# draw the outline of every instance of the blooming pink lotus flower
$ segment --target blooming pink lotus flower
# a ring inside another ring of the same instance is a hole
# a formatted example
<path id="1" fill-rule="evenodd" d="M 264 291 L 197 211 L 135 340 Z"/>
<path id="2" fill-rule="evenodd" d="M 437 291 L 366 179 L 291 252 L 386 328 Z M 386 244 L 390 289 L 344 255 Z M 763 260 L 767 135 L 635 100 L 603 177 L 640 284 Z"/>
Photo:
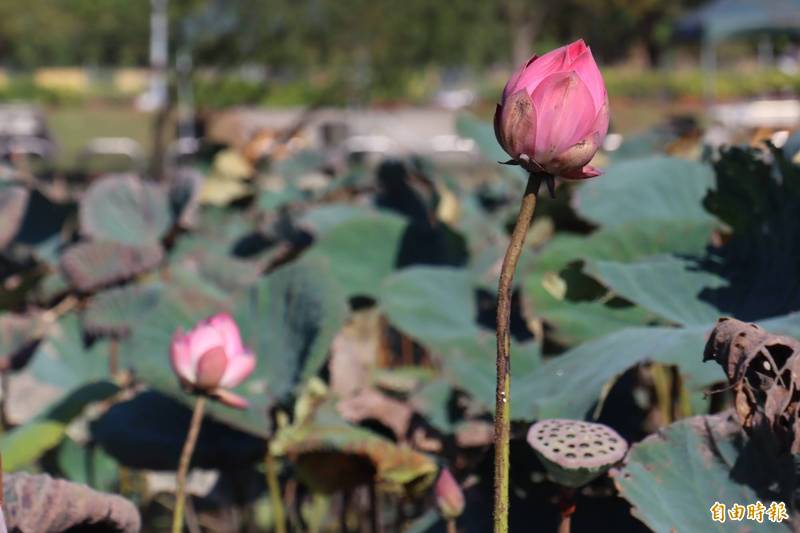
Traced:
<path id="1" fill-rule="evenodd" d="M 509 78 L 494 116 L 495 134 L 502 147 L 511 157 L 513 164 L 518 164 L 530 172 L 540 172 L 569 179 L 582 179 L 600 175 L 598 170 L 588 165 L 600 146 L 608 130 L 609 120 L 608 98 L 603 79 L 590 50 L 582 39 L 538 57 L 535 55 Z"/>
<path id="2" fill-rule="evenodd" d="M 200 322 L 193 329 L 186 333 L 179 329 L 175 334 L 172 341 L 170 358 L 173 369 L 184 386 L 194 391 L 212 396 L 233 407 L 246 408 L 248 401 L 226 389 L 237 387 L 253 372 L 256 362 L 255 356 L 243 346 L 238 326 L 230 315 L 221 313 Z"/>
<path id="3" fill-rule="evenodd" d="M 437 505 L 442 515 L 448 519 L 454 519 L 461 515 L 465 506 L 464 495 L 458 483 L 453 476 L 448 468 L 443 468 L 434 487 L 434 491 Z"/>

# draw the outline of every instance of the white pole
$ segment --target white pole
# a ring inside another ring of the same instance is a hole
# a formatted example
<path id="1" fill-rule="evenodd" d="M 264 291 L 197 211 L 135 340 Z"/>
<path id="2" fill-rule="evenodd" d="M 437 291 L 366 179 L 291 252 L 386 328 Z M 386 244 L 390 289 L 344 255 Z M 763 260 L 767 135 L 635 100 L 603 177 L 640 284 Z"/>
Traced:
<path id="1" fill-rule="evenodd" d="M 714 102 L 716 95 L 716 81 L 717 59 L 716 42 L 705 36 L 702 41 L 702 56 L 701 60 L 704 77 L 704 89 L 705 97 L 708 102 Z"/>
<path id="2" fill-rule="evenodd" d="M 168 51 L 168 0 L 151 0 L 150 43 L 150 64 L 151 68 L 150 89 L 150 97 L 153 110 L 160 110 L 166 105 L 168 96 L 167 83 Z"/>

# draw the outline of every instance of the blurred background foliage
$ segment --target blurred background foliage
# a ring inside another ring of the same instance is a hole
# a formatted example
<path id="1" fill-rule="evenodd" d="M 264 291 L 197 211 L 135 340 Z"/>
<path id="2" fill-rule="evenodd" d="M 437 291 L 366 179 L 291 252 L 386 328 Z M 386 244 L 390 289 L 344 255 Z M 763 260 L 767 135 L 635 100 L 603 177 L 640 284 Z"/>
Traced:
<path id="1" fill-rule="evenodd" d="M 605 64 L 629 64 L 632 58 L 646 66 L 662 68 L 612 76 L 611 92 L 627 96 L 657 96 L 663 86 L 674 96 L 699 96 L 696 71 L 673 76 L 671 67 L 676 57 L 672 28 L 679 15 L 702 2 L 695 0 L 662 1 L 658 0 L 494 0 L 456 0 L 449 2 L 368 0 L 291 2 L 287 0 L 175 0 L 169 4 L 171 22 L 170 49 L 189 51 L 195 67 L 215 72 L 207 91 L 200 80 L 198 102 L 214 106 L 245 102 L 296 104 L 308 101 L 309 95 L 326 103 L 372 100 L 413 99 L 425 93 L 425 86 L 457 83 L 465 78 L 490 86 L 492 95 L 501 80 L 486 79 L 488 66 L 504 70 L 527 59 L 533 42 L 540 51 L 580 35 L 590 42 L 597 59 Z M 31 0 L 23 10 L 12 0 L 1 0 L 0 5 L 0 57 L 10 79 L 0 87 L 0 95 L 5 99 L 26 95 L 50 103 L 70 103 L 69 91 L 44 90 L 31 80 L 31 72 L 38 67 L 81 66 L 92 70 L 146 66 L 148 61 L 149 7 L 145 2 L 73 0 Z M 733 96 L 794 85 L 797 81 L 776 75 L 758 83 L 731 76 L 724 94 Z M 103 84 L 91 84 L 96 96 L 104 96 Z M 740 46 L 756 49 L 757 39 Z M 689 53 L 696 53 L 696 44 L 688 44 Z"/>

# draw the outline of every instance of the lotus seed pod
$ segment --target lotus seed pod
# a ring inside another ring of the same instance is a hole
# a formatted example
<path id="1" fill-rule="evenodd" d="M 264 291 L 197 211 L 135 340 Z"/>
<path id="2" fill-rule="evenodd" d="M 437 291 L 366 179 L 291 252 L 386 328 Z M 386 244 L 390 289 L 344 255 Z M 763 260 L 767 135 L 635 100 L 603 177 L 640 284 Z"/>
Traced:
<path id="1" fill-rule="evenodd" d="M 625 440 L 611 428 L 602 424 L 566 419 L 549 419 L 536 422 L 529 430 L 527 439 L 546 469 L 548 477 L 554 482 L 566 487 L 579 488 L 605 473 L 625 456 L 628 446 Z"/>

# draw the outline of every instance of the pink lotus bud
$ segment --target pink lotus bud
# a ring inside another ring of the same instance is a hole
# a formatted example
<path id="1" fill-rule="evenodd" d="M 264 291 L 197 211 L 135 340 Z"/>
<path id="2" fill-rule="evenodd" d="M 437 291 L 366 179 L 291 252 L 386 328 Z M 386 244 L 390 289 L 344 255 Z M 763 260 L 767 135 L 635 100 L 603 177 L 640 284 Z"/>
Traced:
<path id="1" fill-rule="evenodd" d="M 530 172 L 542 172 L 568 179 L 582 179 L 597 176 L 600 172 L 588 164 L 599 148 L 608 130 L 609 119 L 608 96 L 602 77 L 589 48 L 580 40 L 539 57 L 535 55 L 510 78 L 505 87 L 494 117 L 495 133 L 498 141 L 514 162 Z"/>
<path id="2" fill-rule="evenodd" d="M 443 517 L 447 519 L 454 519 L 461 515 L 464 509 L 465 503 L 463 493 L 459 485 L 451 473 L 448 468 L 443 468 L 435 485 L 434 491 L 437 505 Z"/>
<path id="3" fill-rule="evenodd" d="M 244 408 L 248 405 L 245 399 L 225 389 L 233 388 L 239 385 L 253 372 L 256 362 L 254 355 L 243 346 L 238 326 L 230 315 L 222 313 L 200 322 L 191 330 L 185 334 L 179 329 L 172 339 L 170 358 L 173 369 L 184 386 L 198 392 L 208 394 L 233 407 Z"/>

